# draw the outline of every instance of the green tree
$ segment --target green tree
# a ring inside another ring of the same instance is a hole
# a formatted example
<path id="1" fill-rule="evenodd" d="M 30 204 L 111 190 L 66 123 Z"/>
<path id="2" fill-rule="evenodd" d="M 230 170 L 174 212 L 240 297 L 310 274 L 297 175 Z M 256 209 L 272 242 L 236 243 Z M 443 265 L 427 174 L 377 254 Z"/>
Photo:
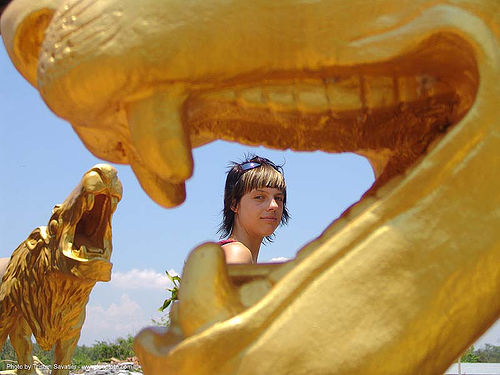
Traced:
<path id="1" fill-rule="evenodd" d="M 17 365 L 17 360 L 14 349 L 13 348 L 11 344 L 9 339 L 7 339 L 3 347 L 0 352 L 0 371 L 7 370 L 7 364 L 10 363 L 15 362 Z"/>
<path id="2" fill-rule="evenodd" d="M 497 346 L 489 344 L 485 344 L 485 347 L 476 351 L 476 353 L 478 356 L 480 362 L 496 363 L 500 363 L 500 346 Z"/>
<path id="3" fill-rule="evenodd" d="M 83 366 L 88 365 L 95 364 L 95 361 L 92 360 L 91 357 L 92 348 L 91 348 L 84 345 L 82 346 L 77 346 L 75 349 L 71 363 L 77 367 L 77 368 L 81 368 Z"/>
<path id="4" fill-rule="evenodd" d="M 472 346 L 462 355 L 461 360 L 461 362 L 474 363 L 480 362 L 479 361 L 479 357 L 476 353 L 474 349 L 474 346 Z"/>
<path id="5" fill-rule="evenodd" d="M 84 346 L 76 346 L 71 363 L 79 368 L 84 365 L 96 364 L 100 362 L 107 362 L 112 358 L 116 358 L 122 360 L 134 356 L 133 345 L 133 336 L 129 334 L 126 338 L 120 337 L 113 342 L 101 341 L 97 341 L 92 347 Z M 17 365 L 17 358 L 14 350 L 9 340 L 7 340 L 0 353 L 0 370 L 7 370 L 7 363 L 13 362 Z M 36 343 L 33 344 L 33 355 L 37 356 L 45 365 L 52 365 L 54 360 L 54 350 L 49 351 L 45 351 Z"/>

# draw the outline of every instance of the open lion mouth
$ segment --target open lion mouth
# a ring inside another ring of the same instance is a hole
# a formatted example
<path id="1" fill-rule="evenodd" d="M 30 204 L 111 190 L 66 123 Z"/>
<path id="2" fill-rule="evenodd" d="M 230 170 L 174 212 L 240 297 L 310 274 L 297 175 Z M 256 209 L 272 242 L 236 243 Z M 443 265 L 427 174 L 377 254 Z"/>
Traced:
<path id="1" fill-rule="evenodd" d="M 389 61 L 348 67 L 335 67 L 318 71 L 303 72 L 299 75 L 288 72 L 272 74 L 262 78 L 259 85 L 239 79 L 240 86 L 234 89 L 230 86 L 193 94 L 186 102 L 187 119 L 194 134 L 232 140 L 236 135 L 246 143 L 277 148 L 288 148 L 299 151 L 354 152 L 367 157 L 373 166 L 377 180 L 373 187 L 373 191 L 387 182 L 392 177 L 403 172 L 428 150 L 429 145 L 444 134 L 449 127 L 457 123 L 472 106 L 478 87 L 478 73 L 473 54 L 461 38 L 451 34 L 437 34 L 424 41 L 412 52 Z M 265 131 L 256 131 L 256 123 L 261 130 L 265 125 Z"/>
<path id="2" fill-rule="evenodd" d="M 75 230 L 73 246 L 72 252 L 80 258 L 88 259 L 93 258 L 100 258 L 109 259 L 111 254 L 110 243 L 106 239 L 110 227 L 112 208 L 113 203 L 116 207 L 116 198 L 111 198 L 103 194 L 94 195 L 90 192 L 87 196 L 87 210 L 82 215 L 76 226 Z"/>
<path id="3" fill-rule="evenodd" d="M 72 214 L 73 218 L 70 225 L 66 227 L 62 236 L 64 254 L 77 261 L 102 260 L 109 261 L 112 252 L 111 229 L 111 219 L 121 197 L 121 185 L 117 180 L 115 171 L 109 172 L 104 167 L 96 166 L 84 175 L 82 182 L 66 202 L 73 202 L 69 206 L 76 210 Z"/>
<path id="4" fill-rule="evenodd" d="M 132 141 L 137 152 L 130 162 L 142 185 L 151 197 L 163 206 L 174 206 L 183 202 L 185 196 L 179 192 L 192 169 L 191 148 L 219 139 L 251 145 L 261 145 L 276 149 L 291 149 L 297 151 L 353 152 L 368 157 L 377 179 L 367 194 L 373 194 L 395 176 L 402 174 L 410 168 L 438 142 L 451 126 L 458 123 L 470 109 L 476 97 L 479 83 L 478 68 L 471 45 L 455 34 L 442 32 L 433 35 L 424 40 L 411 51 L 386 61 L 301 71 L 257 72 L 229 79 L 208 82 L 195 82 L 181 103 L 172 105 L 179 99 L 160 96 L 130 105 L 128 109 Z M 145 105 L 168 108 L 168 118 L 161 117 L 159 109 L 156 113 L 164 125 L 152 128 L 150 117 L 140 117 Z M 165 144 L 156 144 L 155 139 L 166 140 L 176 145 L 175 152 Z M 153 180 L 162 182 L 153 188 Z M 182 140 L 189 137 L 191 144 Z"/>

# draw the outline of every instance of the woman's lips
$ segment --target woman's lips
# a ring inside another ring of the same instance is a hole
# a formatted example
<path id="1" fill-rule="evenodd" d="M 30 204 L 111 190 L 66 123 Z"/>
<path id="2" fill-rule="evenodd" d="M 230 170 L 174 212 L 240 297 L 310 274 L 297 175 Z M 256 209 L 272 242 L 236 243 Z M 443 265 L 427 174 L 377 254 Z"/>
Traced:
<path id="1" fill-rule="evenodd" d="M 271 217 L 264 217 L 260 219 L 271 221 L 277 221 L 277 218 Z"/>

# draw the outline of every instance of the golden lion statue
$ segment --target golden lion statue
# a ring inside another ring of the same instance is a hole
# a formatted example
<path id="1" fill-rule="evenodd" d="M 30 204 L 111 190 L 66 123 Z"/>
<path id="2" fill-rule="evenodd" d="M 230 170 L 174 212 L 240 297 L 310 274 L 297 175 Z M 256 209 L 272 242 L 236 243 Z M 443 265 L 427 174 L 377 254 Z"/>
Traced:
<path id="1" fill-rule="evenodd" d="M 136 0 L 13 0 L 1 18 L 1 31 L 11 60 L 56 114 L 69 121 L 89 150 L 103 159 L 130 164 L 147 195 L 166 208 L 180 204 L 185 198 L 184 184 L 193 171 L 192 148 L 218 139 L 299 151 L 354 152 L 368 157 L 377 180 L 364 197 L 286 264 L 242 266 L 226 266 L 220 247 L 209 243 L 193 251 L 186 262 L 178 306 L 173 309 L 170 330 L 146 329 L 136 337 L 136 349 L 146 374 L 328 374 L 359 375 L 440 374 L 500 316 L 500 180 L 496 174 L 500 169 L 500 84 L 500 2 L 496 0 L 255 0 L 218 1 Z"/>
<path id="2" fill-rule="evenodd" d="M 19 245 L 10 258 L 0 259 L 0 348 L 9 336 L 18 358 L 18 364 L 23 367 L 17 373 L 36 373 L 33 365 L 31 334 L 44 350 L 49 350 L 55 345 L 53 374 L 67 374 L 74 350 L 80 336 L 80 332 L 85 319 L 85 308 L 91 291 L 97 281 L 109 281 L 111 277 L 111 267 L 110 258 L 112 250 L 111 235 L 111 218 L 122 195 L 122 187 L 114 167 L 104 164 L 98 164 L 85 173 L 80 183 L 62 204 L 54 207 L 48 226 L 38 227 Z"/>

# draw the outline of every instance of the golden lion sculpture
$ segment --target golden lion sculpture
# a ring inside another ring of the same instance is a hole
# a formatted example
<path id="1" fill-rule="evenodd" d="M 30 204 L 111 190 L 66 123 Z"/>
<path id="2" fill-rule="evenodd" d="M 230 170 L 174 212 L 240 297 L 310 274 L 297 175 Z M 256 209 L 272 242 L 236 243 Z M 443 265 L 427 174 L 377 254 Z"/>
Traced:
<path id="1" fill-rule="evenodd" d="M 122 187 L 114 167 L 104 164 L 98 164 L 85 173 L 80 183 L 62 204 L 54 207 L 48 226 L 37 228 L 22 242 L 9 259 L 5 258 L 0 259 L 0 348 L 9 336 L 18 358 L 18 364 L 22 366 L 18 373 L 36 373 L 33 364 L 31 334 L 45 351 L 55 346 L 53 374 L 67 374 L 74 350 L 80 336 L 80 331 L 85 319 L 85 308 L 91 291 L 97 281 L 109 281 L 111 277 L 111 267 L 110 258 L 112 250 L 111 233 L 111 218 L 122 195 Z"/>
<path id="2" fill-rule="evenodd" d="M 378 179 L 365 197 L 298 253 L 296 259 L 282 265 L 225 266 L 220 247 L 209 243 L 195 250 L 186 262 L 178 306 L 173 310 L 170 330 L 146 329 L 136 339 L 136 348 L 146 374 L 402 374 L 442 374 L 452 361 L 500 316 L 500 180 L 495 174 L 500 168 L 499 148 L 500 4 L 497 0 L 358 0 L 204 1 L 148 0 L 87 0 L 14 0 L 2 16 L 1 25 L 5 45 L 15 66 L 38 90 L 49 107 L 58 115 L 68 120 L 90 151 L 106 160 L 130 164 L 147 195 L 166 208 L 184 201 L 184 182 L 192 174 L 191 148 L 219 139 L 280 149 L 358 153 L 369 158 Z"/>

